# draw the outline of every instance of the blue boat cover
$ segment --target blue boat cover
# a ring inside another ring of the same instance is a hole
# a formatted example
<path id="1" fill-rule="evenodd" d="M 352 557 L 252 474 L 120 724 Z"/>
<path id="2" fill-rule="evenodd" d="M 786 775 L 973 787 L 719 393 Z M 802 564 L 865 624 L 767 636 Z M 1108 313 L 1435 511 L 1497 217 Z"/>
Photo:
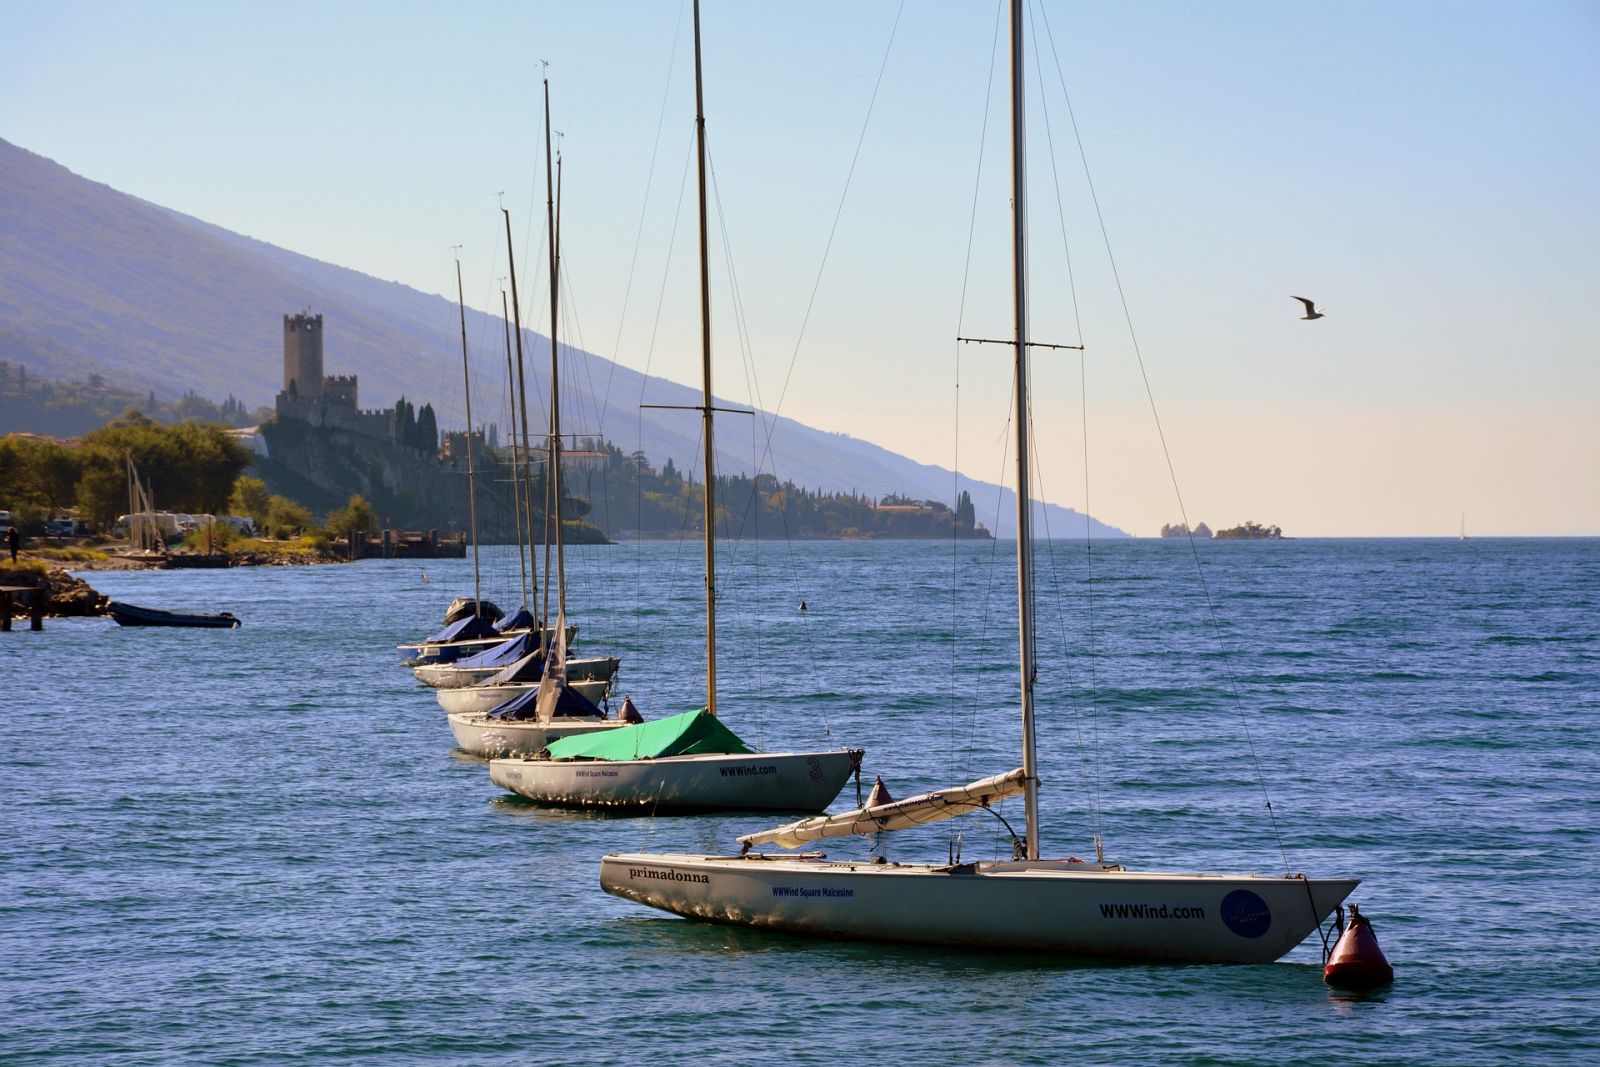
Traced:
<path id="1" fill-rule="evenodd" d="M 494 646 L 485 651 L 457 660 L 454 666 L 469 668 L 502 667 L 538 649 L 540 634 L 530 631 Z"/>
<path id="2" fill-rule="evenodd" d="M 503 633 L 509 630 L 534 628 L 537 622 L 526 607 L 522 607 L 501 618 L 494 626 L 494 631 Z"/>
<path id="3" fill-rule="evenodd" d="M 502 685 L 540 681 L 543 677 L 545 665 L 545 657 L 541 657 L 536 647 L 535 649 L 506 667 L 485 681 L 484 685 Z"/>
<path id="4" fill-rule="evenodd" d="M 494 626 L 487 618 L 470 615 L 451 624 L 442 630 L 423 639 L 422 643 L 448 643 L 492 636 L 496 633 Z"/>
<path id="5" fill-rule="evenodd" d="M 529 721 L 537 719 L 537 706 L 538 686 L 528 688 L 526 692 L 505 702 L 488 712 L 486 717 L 500 721 Z M 567 686 L 562 688 L 553 713 L 554 717 L 591 718 L 605 718 L 604 712 L 582 695 L 577 689 Z"/>

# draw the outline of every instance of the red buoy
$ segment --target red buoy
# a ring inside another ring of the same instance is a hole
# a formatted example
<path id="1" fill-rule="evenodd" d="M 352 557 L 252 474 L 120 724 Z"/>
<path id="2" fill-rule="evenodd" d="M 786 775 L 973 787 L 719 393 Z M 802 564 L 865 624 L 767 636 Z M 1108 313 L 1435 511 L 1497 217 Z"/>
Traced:
<path id="1" fill-rule="evenodd" d="M 1360 914 L 1356 905 L 1351 903 L 1349 925 L 1336 944 L 1324 968 L 1324 978 L 1328 984 L 1354 990 L 1369 989 L 1393 982 L 1394 971 L 1382 952 L 1369 921 Z"/>

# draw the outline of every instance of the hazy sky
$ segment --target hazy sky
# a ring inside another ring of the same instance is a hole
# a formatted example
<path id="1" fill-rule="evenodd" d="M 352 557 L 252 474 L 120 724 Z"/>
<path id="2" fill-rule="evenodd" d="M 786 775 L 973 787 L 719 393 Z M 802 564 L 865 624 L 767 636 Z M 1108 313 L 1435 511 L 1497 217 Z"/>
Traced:
<path id="1" fill-rule="evenodd" d="M 1189 517 L 1218 527 L 1253 518 L 1301 535 L 1453 535 L 1463 517 L 1472 534 L 1600 534 L 1600 377 L 1593 319 L 1600 274 L 1600 2 L 1037 4 L 1029 157 L 1035 338 L 1086 343 L 1090 511 L 1146 536 L 1179 514 L 1061 95 L 1064 76 Z M 0 136 L 119 189 L 298 252 L 454 297 L 449 246 L 463 243 L 469 303 L 498 310 L 498 190 L 535 251 L 543 203 L 539 60 L 548 60 L 566 162 L 563 238 L 574 315 L 569 335 L 591 350 L 684 382 L 698 380 L 691 181 L 679 206 L 694 113 L 687 3 L 44 3 L 0 1 Z M 707 3 L 704 8 L 708 126 L 721 206 L 713 255 L 720 395 L 748 395 L 727 263 L 732 262 L 761 400 L 786 415 L 993 481 L 1002 477 L 1009 376 L 1005 349 L 955 345 L 957 332 L 1004 337 L 1009 319 L 1004 56 L 998 59 L 983 153 L 994 3 Z M 1035 412 L 1045 496 L 1085 507 L 1079 354 L 1043 351 L 1036 357 Z M 886 48 L 888 62 L 804 338 L 800 329 Z M 1302 323 L 1291 292 L 1326 303 L 1328 318 Z M 1076 277 L 1076 313 L 1065 266 L 1063 229 Z"/>

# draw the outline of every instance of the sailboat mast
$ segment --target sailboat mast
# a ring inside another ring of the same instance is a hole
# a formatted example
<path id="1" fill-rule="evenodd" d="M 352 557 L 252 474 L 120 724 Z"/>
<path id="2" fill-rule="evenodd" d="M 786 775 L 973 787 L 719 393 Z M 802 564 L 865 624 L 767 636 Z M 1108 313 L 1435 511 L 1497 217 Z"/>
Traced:
<path id="1" fill-rule="evenodd" d="M 552 532 L 555 550 L 558 598 L 558 612 L 563 613 L 565 604 L 564 557 L 561 534 L 560 434 L 558 335 L 559 281 L 559 254 L 555 204 L 556 187 L 553 169 L 552 139 L 549 84 L 547 76 L 543 81 L 545 118 L 547 186 L 547 224 L 550 235 L 548 263 L 550 299 L 550 421 L 547 448 L 547 523 Z M 545 615 L 548 620 L 550 542 L 546 542 L 546 564 Z"/>
<path id="2" fill-rule="evenodd" d="M 528 438 L 529 426 L 520 312 L 509 209 L 501 208 L 505 224 L 511 287 L 511 300 L 517 361 L 517 379 L 524 439 L 524 506 L 526 510 L 526 529 L 528 534 L 531 598 L 538 600 L 538 575 L 537 558 L 533 550 L 533 514 L 531 468 L 528 453 Z M 539 619 L 542 628 L 545 620 Z"/>
<path id="3" fill-rule="evenodd" d="M 130 544 L 137 549 L 143 549 L 142 532 L 140 527 L 141 519 L 138 513 L 137 500 L 135 490 L 135 483 L 136 475 L 130 453 L 125 453 L 125 466 L 128 479 L 129 521 Z"/>
<path id="4" fill-rule="evenodd" d="M 528 604 L 528 587 L 527 556 L 523 543 L 523 531 L 521 497 L 517 409 L 515 400 L 516 380 L 512 356 L 510 314 L 505 289 L 501 290 L 508 382 L 508 391 L 511 425 L 511 437 L 513 512 L 519 556 L 522 602 L 525 608 Z"/>
<path id="5" fill-rule="evenodd" d="M 711 325 L 710 314 L 705 132 L 703 100 L 699 0 L 694 1 L 696 126 L 698 183 L 698 219 L 702 331 L 702 350 L 704 466 L 704 506 L 707 661 L 707 713 L 716 716 L 716 670 L 715 535 L 713 411 L 711 366 Z"/>
<path id="6" fill-rule="evenodd" d="M 1038 783 L 1033 693 L 1036 671 L 1033 628 L 1031 511 L 1029 459 L 1029 431 L 1026 279 L 1025 145 L 1022 0 L 1011 0 L 1012 127 L 1012 168 L 1015 346 L 1015 408 L 1017 464 L 1017 556 L 1024 791 L 1026 827 L 1026 859 L 1039 859 L 1037 787 Z"/>
<path id="7" fill-rule="evenodd" d="M 469 513 L 473 547 L 474 581 L 474 614 L 481 617 L 482 612 L 481 599 L 478 535 L 476 511 L 476 487 L 472 437 L 474 425 L 472 415 L 467 335 L 464 314 L 464 293 L 459 255 L 457 255 L 455 261 L 458 284 L 458 308 L 462 348 L 464 385 L 466 400 L 467 428 L 466 442 L 469 490 Z"/>

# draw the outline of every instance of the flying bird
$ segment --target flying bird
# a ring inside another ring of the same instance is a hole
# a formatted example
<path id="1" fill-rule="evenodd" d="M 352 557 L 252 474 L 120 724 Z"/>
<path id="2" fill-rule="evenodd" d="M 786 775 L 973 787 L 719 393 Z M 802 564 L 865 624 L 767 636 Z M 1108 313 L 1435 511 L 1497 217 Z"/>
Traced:
<path id="1" fill-rule="evenodd" d="M 1298 296 L 1291 296 L 1291 298 L 1300 302 L 1304 305 L 1306 313 L 1302 318 L 1304 320 L 1313 320 L 1324 317 L 1324 312 L 1317 310 L 1312 300 Z"/>

